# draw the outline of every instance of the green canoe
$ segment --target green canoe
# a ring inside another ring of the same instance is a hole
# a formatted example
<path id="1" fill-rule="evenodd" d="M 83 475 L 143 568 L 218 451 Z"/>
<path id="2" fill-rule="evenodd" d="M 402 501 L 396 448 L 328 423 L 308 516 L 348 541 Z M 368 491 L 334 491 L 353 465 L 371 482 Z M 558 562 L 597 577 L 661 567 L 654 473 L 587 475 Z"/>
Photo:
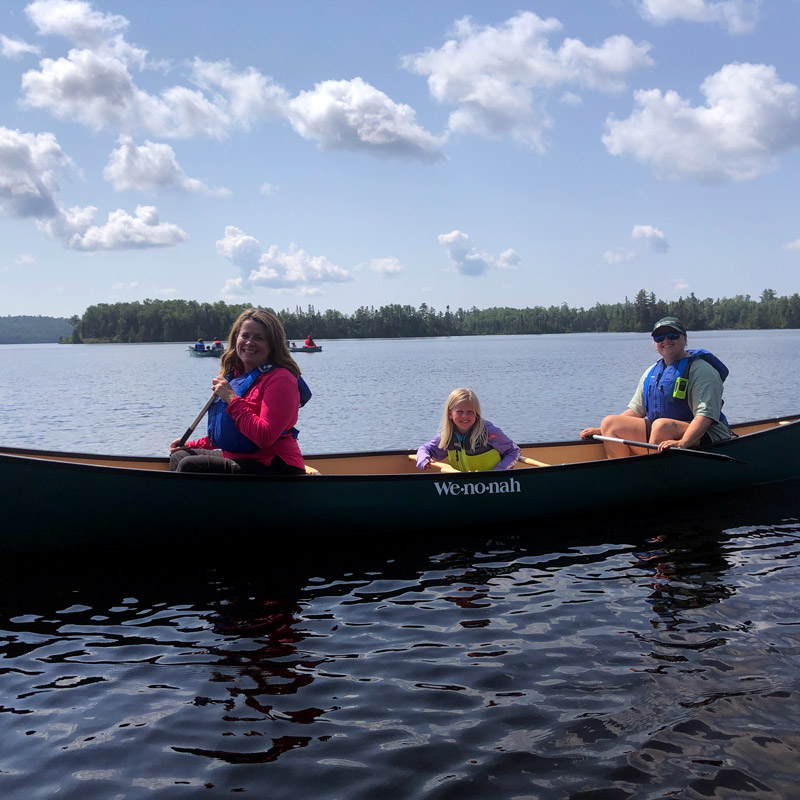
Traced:
<path id="1" fill-rule="evenodd" d="M 198 350 L 192 346 L 188 346 L 189 355 L 196 357 L 214 357 L 218 358 L 225 352 L 225 348 L 220 348 L 208 347 L 204 350 Z"/>
<path id="2" fill-rule="evenodd" d="M 733 426 L 738 436 L 695 455 L 674 450 L 607 461 L 601 444 L 592 441 L 523 445 L 524 462 L 509 471 L 461 473 L 435 469 L 422 472 L 415 468 L 412 451 L 306 456 L 308 476 L 280 477 L 170 474 L 167 459 L 93 455 L 0 448 L 3 523 L 0 534 L 0 552 L 88 550 L 111 548 L 185 548 L 187 553 L 206 546 L 223 549 L 264 546 L 298 537 L 363 535 L 377 539 L 393 533 L 416 536 L 475 527 L 513 529 L 539 519 L 594 514 L 662 503 L 669 513 L 679 514 L 683 499 L 715 500 L 716 494 L 800 478 L 800 415 Z M 230 510 L 246 511 L 246 521 L 237 524 Z M 670 500 L 664 504 L 665 470 L 669 475 Z M 258 510 L 263 510 L 263 526 L 256 524 Z"/>

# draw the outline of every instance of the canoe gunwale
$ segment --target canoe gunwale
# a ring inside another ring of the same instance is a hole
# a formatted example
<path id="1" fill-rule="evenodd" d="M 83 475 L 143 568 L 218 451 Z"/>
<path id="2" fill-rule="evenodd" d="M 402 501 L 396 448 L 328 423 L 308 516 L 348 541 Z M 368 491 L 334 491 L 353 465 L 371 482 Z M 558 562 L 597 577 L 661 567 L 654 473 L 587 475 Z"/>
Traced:
<path id="1" fill-rule="evenodd" d="M 0 459 L 32 460 L 82 469 L 109 470 L 152 474 L 166 471 L 169 457 L 97 454 L 0 446 Z M 256 482 L 292 481 L 344 479 L 391 480 L 443 480 L 443 474 L 437 471 L 337 473 L 326 474 L 323 468 L 318 475 L 290 475 L 272 476 L 266 475 L 180 474 L 175 477 L 205 480 L 230 480 Z M 755 436 L 764 437 L 779 434 L 785 427 L 800 424 L 800 414 L 733 424 L 733 430 L 765 425 L 771 427 L 739 435 L 703 448 L 710 453 L 740 448 L 740 442 L 745 442 Z M 570 471 L 574 469 L 596 468 L 622 461 L 626 464 L 634 464 L 650 458 L 652 454 L 641 454 L 620 460 L 592 459 L 535 466 L 522 465 L 517 469 L 495 474 L 495 477 L 537 472 Z M 407 457 L 414 454 L 416 450 L 388 450 L 303 455 L 306 461 L 321 464 L 329 460 L 352 460 L 387 457 Z M 522 450 L 539 450 L 549 448 L 567 448 L 571 450 L 583 447 L 597 448 L 597 442 L 590 440 L 543 442 L 519 445 Z M 459 472 L 447 473 L 446 480 L 470 481 L 479 476 L 491 475 L 492 471 L 465 473 Z M 661 458 L 695 458 L 687 454 L 669 451 L 659 454 Z M 142 463 L 156 466 L 138 467 L 134 465 Z"/>

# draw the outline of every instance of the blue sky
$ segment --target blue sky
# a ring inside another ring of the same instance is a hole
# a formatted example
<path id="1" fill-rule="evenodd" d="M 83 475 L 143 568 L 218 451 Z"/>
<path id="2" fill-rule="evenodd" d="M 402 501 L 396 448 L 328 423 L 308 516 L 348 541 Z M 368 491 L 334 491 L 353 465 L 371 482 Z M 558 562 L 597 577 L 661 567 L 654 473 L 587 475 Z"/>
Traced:
<path id="1" fill-rule="evenodd" d="M 661 298 L 757 295 L 766 287 L 788 295 L 800 289 L 800 77 L 798 0 L 558 0 L 525 3 L 356 0 L 101 2 L 7 0 L 0 9 L 0 313 L 70 316 L 95 303 L 174 298 L 351 311 L 362 305 L 425 304 L 438 308 L 614 303 L 644 288 Z"/>

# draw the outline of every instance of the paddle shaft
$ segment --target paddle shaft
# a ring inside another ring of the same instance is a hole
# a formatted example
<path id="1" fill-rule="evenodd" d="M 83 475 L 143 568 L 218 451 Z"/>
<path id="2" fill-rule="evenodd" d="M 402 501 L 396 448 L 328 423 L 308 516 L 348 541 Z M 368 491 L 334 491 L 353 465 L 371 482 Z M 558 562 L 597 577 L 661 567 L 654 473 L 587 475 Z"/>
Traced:
<path id="1" fill-rule="evenodd" d="M 738 462 L 739 460 L 726 455 L 717 453 L 686 448 L 674 447 L 668 450 L 689 455 L 733 462 Z M 654 450 L 658 450 L 659 444 L 640 442 L 626 439 L 597 435 L 593 435 L 593 438 L 597 440 L 613 442 L 635 447 L 639 447 Z"/>
<path id="2" fill-rule="evenodd" d="M 182 447 L 189 438 L 208 410 L 216 398 L 215 394 L 212 395 L 196 418 L 188 428 L 178 442 L 178 447 Z"/>

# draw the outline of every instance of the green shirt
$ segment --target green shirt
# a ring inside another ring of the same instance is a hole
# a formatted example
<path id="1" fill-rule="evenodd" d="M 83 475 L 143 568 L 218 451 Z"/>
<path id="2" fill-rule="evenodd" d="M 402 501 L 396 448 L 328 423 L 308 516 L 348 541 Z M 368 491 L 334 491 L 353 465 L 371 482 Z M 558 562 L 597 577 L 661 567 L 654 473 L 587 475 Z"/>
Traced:
<path id="1" fill-rule="evenodd" d="M 729 428 L 720 419 L 722 404 L 723 383 L 719 374 L 713 366 L 701 358 L 694 358 L 689 373 L 689 384 L 687 392 L 687 401 L 694 417 L 703 416 L 714 420 L 707 431 L 712 442 L 730 438 Z M 628 408 L 641 418 L 646 416 L 644 401 L 644 382 L 653 367 L 649 367 L 640 379 L 635 393 L 629 404 Z"/>

